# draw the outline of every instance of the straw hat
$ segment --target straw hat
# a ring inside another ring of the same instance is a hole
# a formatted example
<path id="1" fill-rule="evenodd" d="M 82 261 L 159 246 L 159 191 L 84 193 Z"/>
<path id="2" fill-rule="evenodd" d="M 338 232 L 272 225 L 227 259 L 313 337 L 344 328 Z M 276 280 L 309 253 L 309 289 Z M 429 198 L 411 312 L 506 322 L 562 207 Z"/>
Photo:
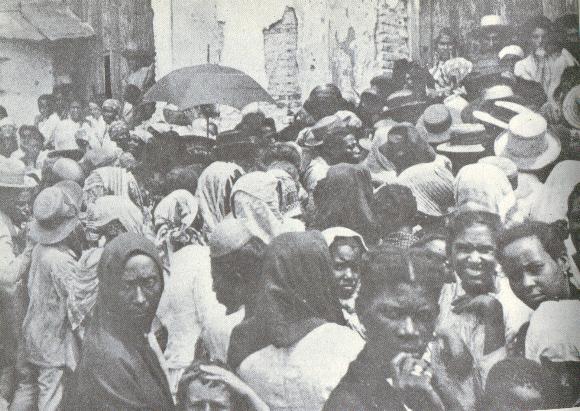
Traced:
<path id="1" fill-rule="evenodd" d="M 502 16 L 498 15 L 486 15 L 481 17 L 480 24 L 474 31 L 475 34 L 479 34 L 488 30 L 507 31 L 508 27 L 507 26 L 507 21 Z"/>
<path id="2" fill-rule="evenodd" d="M 416 127 L 420 134 L 428 143 L 433 144 L 441 143 L 449 141 L 450 135 L 450 130 L 454 120 L 449 109 L 443 104 L 435 104 L 428 107 L 418 120 Z"/>
<path id="3" fill-rule="evenodd" d="M 450 141 L 442 144 L 438 145 L 436 149 L 437 153 L 445 156 L 451 160 L 454 171 L 457 171 L 467 164 L 471 164 L 476 162 L 481 158 L 486 155 L 486 146 L 490 141 L 490 137 L 485 128 L 482 124 L 459 124 L 451 127 L 450 134 Z"/>
<path id="4" fill-rule="evenodd" d="M 566 95 L 563 101 L 562 105 L 562 109 L 563 115 L 568 124 L 577 129 L 580 129 L 580 85 L 577 85 L 570 90 Z"/>
<path id="5" fill-rule="evenodd" d="M 505 157 L 493 156 L 488 156 L 478 160 L 478 163 L 488 164 L 493 165 L 501 169 L 505 173 L 509 181 L 515 191 L 518 186 L 518 171 L 517 166 L 514 162 L 509 159 Z"/>
<path id="6" fill-rule="evenodd" d="M 501 60 L 507 56 L 511 56 L 515 58 L 523 59 L 525 56 L 525 54 L 523 50 L 520 46 L 516 45 L 508 45 L 503 48 L 498 54 L 499 59 Z"/>
<path id="7" fill-rule="evenodd" d="M 79 222 L 78 216 L 80 207 L 80 198 L 82 198 L 82 189 L 76 183 L 67 181 L 45 189 L 38 195 L 34 202 L 33 209 L 33 214 L 34 218 L 30 224 L 30 236 L 39 243 L 48 245 L 57 243 L 64 240 L 77 226 Z"/>
<path id="8" fill-rule="evenodd" d="M 26 169 L 23 163 L 14 159 L 10 159 L 0 156 L 0 187 L 11 188 L 19 188 L 23 189 L 30 188 L 35 186 L 34 181 L 26 177 Z"/>
<path id="9" fill-rule="evenodd" d="M 540 115 L 532 112 L 528 112 L 517 115 L 510 120 L 508 131 L 502 134 L 495 140 L 494 151 L 496 155 L 506 157 L 512 160 L 517 165 L 519 170 L 527 171 L 538 170 L 543 168 L 556 160 L 560 154 L 561 150 L 561 144 L 559 139 L 547 130 L 547 121 Z"/>

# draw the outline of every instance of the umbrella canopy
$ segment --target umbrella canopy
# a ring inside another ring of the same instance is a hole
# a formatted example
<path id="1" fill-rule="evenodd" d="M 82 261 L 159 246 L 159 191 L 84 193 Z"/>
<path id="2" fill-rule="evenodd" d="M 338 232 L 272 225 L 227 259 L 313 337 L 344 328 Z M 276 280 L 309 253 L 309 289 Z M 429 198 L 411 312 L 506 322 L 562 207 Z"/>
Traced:
<path id="1" fill-rule="evenodd" d="M 163 101 L 177 105 L 180 109 L 184 109 L 205 104 L 223 104 L 240 109 L 253 102 L 267 102 L 276 104 L 270 95 L 251 77 L 239 70 L 230 67 L 213 64 L 203 64 L 174 70 L 162 78 L 145 93 L 144 101 Z"/>

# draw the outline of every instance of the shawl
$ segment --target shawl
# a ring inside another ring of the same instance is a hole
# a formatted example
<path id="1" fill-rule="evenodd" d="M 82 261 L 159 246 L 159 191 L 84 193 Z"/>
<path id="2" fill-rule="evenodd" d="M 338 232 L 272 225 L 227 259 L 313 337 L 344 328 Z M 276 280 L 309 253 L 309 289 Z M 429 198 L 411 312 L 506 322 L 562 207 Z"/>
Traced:
<path id="1" fill-rule="evenodd" d="M 234 163 L 218 162 L 214 162 L 207 167 L 201 174 L 199 178 L 196 193 L 199 203 L 199 208 L 203 221 L 203 230 L 204 235 L 209 236 L 213 229 L 230 211 L 230 197 L 233 186 L 237 179 L 244 174 L 243 169 Z"/>
<path id="2" fill-rule="evenodd" d="M 262 269 L 263 285 L 258 298 L 257 310 L 254 316 L 245 320 L 232 331 L 228 355 L 228 364 L 237 369 L 244 359 L 263 348 L 272 345 L 278 348 L 292 346 L 317 327 L 327 322 L 345 325 L 339 302 L 333 290 L 333 278 L 330 253 L 321 232 L 310 231 L 302 233 L 285 233 L 274 239 L 267 250 Z"/>
<path id="3" fill-rule="evenodd" d="M 349 228 L 359 233 L 368 241 L 373 241 L 375 236 L 373 231 L 375 226 L 375 217 L 371 206 L 373 199 L 373 191 L 370 174 L 368 170 L 349 164 L 339 164 L 329 168 L 326 178 L 320 181 L 314 192 L 314 201 L 316 209 L 313 219 L 313 227 L 320 230 L 338 226 Z"/>
<path id="4" fill-rule="evenodd" d="M 124 197 L 129 199 L 141 209 L 143 205 L 141 192 L 135 179 L 132 173 L 120 167 L 102 167 L 95 170 L 87 177 L 83 188 L 85 195 L 85 200 L 87 204 L 94 203 L 97 198 L 106 195 L 112 195 Z"/>
<path id="5" fill-rule="evenodd" d="M 514 208 L 516 204 L 516 199 L 511 185 L 504 172 L 495 166 L 487 164 L 478 163 L 464 166 L 459 172 L 456 177 L 454 185 L 454 195 L 457 209 L 476 209 L 498 214 L 504 224 L 508 221 L 509 214 Z"/>
<path id="6" fill-rule="evenodd" d="M 134 253 L 147 255 L 155 260 L 161 271 L 162 265 L 154 245 L 144 237 L 127 232 L 117 237 L 105 247 L 98 269 L 100 287 L 95 316 L 91 321 L 84 344 L 81 362 L 75 372 L 74 385 L 71 392 L 71 402 L 75 409 L 97 410 L 106 409 L 145 410 L 174 410 L 171 394 L 165 375 L 154 352 L 150 347 L 145 336 L 134 330 L 129 330 L 115 318 L 116 314 L 109 311 L 107 302 L 120 286 L 120 278 L 125 262 Z"/>
<path id="7" fill-rule="evenodd" d="M 368 155 L 362 164 L 365 167 L 370 171 L 373 184 L 380 185 L 387 183 L 392 183 L 396 178 L 397 173 L 395 165 L 380 151 L 380 148 L 388 142 L 388 136 L 393 124 L 384 127 L 378 128 L 375 132 Z"/>

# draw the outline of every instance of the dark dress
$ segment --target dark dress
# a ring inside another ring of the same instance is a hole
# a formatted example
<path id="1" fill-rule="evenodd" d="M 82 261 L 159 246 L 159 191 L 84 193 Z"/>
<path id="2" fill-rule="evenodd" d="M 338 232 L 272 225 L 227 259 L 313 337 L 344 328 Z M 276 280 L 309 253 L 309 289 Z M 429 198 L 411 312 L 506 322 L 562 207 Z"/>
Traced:
<path id="1" fill-rule="evenodd" d="M 323 411 L 341 411 L 346 410 L 367 411 L 405 411 L 405 408 L 399 395 L 396 391 L 386 380 L 387 376 L 378 369 L 376 365 L 376 361 L 369 357 L 366 347 L 364 348 L 356 359 L 351 363 L 347 372 L 335 389 L 333 390 L 324 406 Z"/>

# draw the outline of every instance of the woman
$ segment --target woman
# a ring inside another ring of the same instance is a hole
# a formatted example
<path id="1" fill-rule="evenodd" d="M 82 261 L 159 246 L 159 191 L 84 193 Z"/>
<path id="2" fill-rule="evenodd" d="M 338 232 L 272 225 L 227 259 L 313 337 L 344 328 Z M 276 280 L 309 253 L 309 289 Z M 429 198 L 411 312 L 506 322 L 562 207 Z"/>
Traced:
<path id="1" fill-rule="evenodd" d="M 90 410 L 114 409 L 133 410 L 173 410 L 174 406 L 166 378 L 155 352 L 147 338 L 163 288 L 163 278 L 162 265 L 154 244 L 143 237 L 132 233 L 126 233 L 116 238 L 106 246 L 98 267 L 99 280 L 100 284 L 96 312 L 88 330 L 81 361 L 75 372 L 74 381 L 70 399 L 72 408 Z"/>
<path id="2" fill-rule="evenodd" d="M 578 66 L 578 61 L 563 46 L 562 34 L 552 28 L 553 25 L 551 21 L 542 15 L 529 20 L 525 25 L 525 38 L 529 40 L 529 53 L 526 58 L 516 63 L 514 69 L 514 73 L 517 77 L 541 83 L 550 103 L 554 101 L 554 92 L 558 86 L 563 73 L 566 68 L 572 66 Z"/>
<path id="3" fill-rule="evenodd" d="M 341 410 L 359 410 L 363 411 L 380 410 L 427 409 L 432 410 L 454 409 L 450 396 L 445 394 L 445 389 L 433 375 L 433 369 L 422 356 L 433 334 L 438 309 L 437 299 L 442 283 L 441 279 L 424 260 L 409 257 L 403 250 L 382 246 L 369 253 L 362 266 L 363 280 L 357 303 L 361 319 L 367 330 L 367 341 L 363 350 L 350 365 L 348 371 L 334 390 L 324 406 L 324 411 Z"/>
<path id="4" fill-rule="evenodd" d="M 359 234 L 345 227 L 333 227 L 323 231 L 322 234 L 329 248 L 334 276 L 335 287 L 337 295 L 339 299 L 345 321 L 349 327 L 358 333 L 363 338 L 365 338 L 365 332 L 364 327 L 360 321 L 355 308 L 355 303 L 360 287 L 360 279 L 361 275 L 360 270 L 363 254 L 368 251 L 363 239 Z"/>
<path id="5" fill-rule="evenodd" d="M 304 224 L 298 220 L 282 216 L 280 208 L 283 199 L 281 182 L 273 175 L 262 171 L 255 171 L 240 177 L 233 187 L 231 197 L 232 213 L 235 218 L 242 220 L 252 234 L 262 240 L 265 244 L 269 244 L 273 238 L 284 232 L 299 231 L 304 231 Z"/>
<path id="6" fill-rule="evenodd" d="M 17 131 L 17 127 L 15 122 L 9 117 L 6 117 L 0 120 L 0 155 L 9 158 L 12 153 L 18 149 Z"/>
<path id="7" fill-rule="evenodd" d="M 82 340 L 84 336 L 85 326 L 91 316 L 97 296 L 98 286 L 97 268 L 103 252 L 104 246 L 119 235 L 128 232 L 144 235 L 143 216 L 139 208 L 126 198 L 115 196 L 105 196 L 97 199 L 93 205 L 88 208 L 86 226 L 87 239 L 97 246 L 83 252 L 79 260 L 77 275 L 71 283 L 71 289 L 68 302 L 68 314 L 73 329 Z"/>
<path id="8" fill-rule="evenodd" d="M 105 195 L 112 195 L 124 197 L 130 200 L 143 210 L 143 200 L 140 188 L 133 174 L 122 168 L 110 166 L 100 167 L 91 172 L 86 179 L 83 188 L 86 204 L 94 203 L 96 199 Z"/>
<path id="9" fill-rule="evenodd" d="M 339 164 L 329 168 L 326 178 L 320 181 L 314 192 L 315 213 L 312 219 L 312 227 L 321 230 L 337 226 L 349 228 L 361 234 L 366 242 L 374 242 L 376 238 L 375 227 L 375 217 L 372 210 L 373 192 L 370 174 L 368 170 L 350 164 Z"/>
<path id="10" fill-rule="evenodd" d="M 454 190 L 455 203 L 458 210 L 483 210 L 499 215 L 503 224 L 518 222 L 513 220 L 518 219 L 520 223 L 524 216 L 515 216 L 516 198 L 511 185 L 504 172 L 495 166 L 487 164 L 478 163 L 466 165 L 460 170 L 455 179 Z"/>
<path id="11" fill-rule="evenodd" d="M 319 232 L 311 231 L 303 233 L 285 233 L 274 239 L 266 253 L 263 265 L 260 303 L 254 316 L 246 320 L 233 330 L 227 361 L 272 409 L 321 409 L 328 396 L 345 372 L 349 362 L 357 355 L 363 345 L 363 341 L 357 333 L 346 327 L 339 303 L 333 290 L 333 274 L 328 246 Z"/>
<path id="12" fill-rule="evenodd" d="M 451 28 L 446 27 L 441 29 L 439 35 L 435 41 L 435 50 L 433 60 L 433 66 L 428 69 L 435 83 L 435 90 L 439 95 L 448 96 L 471 71 L 472 67 L 472 63 L 467 60 L 458 57 L 459 51 L 459 43 L 456 37 L 452 32 Z"/>
<path id="13" fill-rule="evenodd" d="M 214 162 L 207 167 L 200 175 L 196 191 L 196 197 L 198 198 L 200 211 L 203 222 L 203 234 L 207 238 L 217 224 L 223 220 L 230 211 L 230 197 L 234 183 L 244 174 L 243 169 L 234 163 L 218 162 Z"/>
<path id="14" fill-rule="evenodd" d="M 387 184 L 395 180 L 397 174 L 396 167 L 387 156 L 388 139 L 389 133 L 392 127 L 392 124 L 383 126 L 375 130 L 367 158 L 360 164 L 370 171 L 372 182 L 374 187 L 378 187 L 383 184 Z"/>

